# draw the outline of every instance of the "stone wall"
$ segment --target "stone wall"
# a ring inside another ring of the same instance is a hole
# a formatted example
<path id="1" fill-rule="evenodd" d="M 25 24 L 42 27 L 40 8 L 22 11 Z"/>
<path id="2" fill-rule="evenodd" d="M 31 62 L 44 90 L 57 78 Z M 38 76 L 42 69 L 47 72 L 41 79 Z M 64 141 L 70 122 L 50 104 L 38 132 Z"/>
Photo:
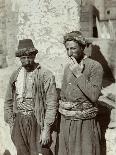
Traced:
<path id="1" fill-rule="evenodd" d="M 59 0 L 61 1 L 55 0 L 0 0 L 0 18 L 3 22 L 4 26 L 0 24 L 0 37 L 2 36 L 3 42 L 4 40 L 3 47 L 5 48 L 5 52 L 7 56 L 8 67 L 0 70 L 0 99 L 2 111 L 0 117 L 0 123 L 2 124 L 2 128 L 0 125 L 0 144 L 2 143 L 2 146 L 0 145 L 0 155 L 3 155 L 4 149 L 8 149 L 12 155 L 14 155 L 12 147 L 12 143 L 8 137 L 10 137 L 10 133 L 6 133 L 3 131 L 9 131 L 8 126 L 4 124 L 3 114 L 3 110 L 4 98 L 9 78 L 14 69 L 20 65 L 19 60 L 15 58 L 15 52 L 17 49 L 18 42 L 20 39 L 31 38 L 33 41 L 35 46 L 39 52 L 35 61 L 39 61 L 43 65 L 48 68 L 52 70 L 56 77 L 57 87 L 60 87 L 63 68 L 67 60 L 66 56 L 66 52 L 63 45 L 63 36 L 66 32 L 74 30 L 80 30 L 80 0 Z M 6 146 L 5 138 L 7 134 L 7 144 Z"/>
<path id="2" fill-rule="evenodd" d="M 61 73 L 63 69 L 64 63 L 66 60 L 66 53 L 63 44 L 63 35 L 67 32 L 74 30 L 79 30 L 80 28 L 80 0 L 66 0 L 68 1 L 62 0 L 59 1 L 55 0 L 32 0 L 34 1 L 26 0 L 6 0 L 5 3 L 7 18 L 6 26 L 7 36 L 7 44 L 6 42 L 8 55 L 7 58 L 8 64 L 11 65 L 15 62 L 15 57 L 14 57 L 18 42 L 18 40 L 26 38 L 31 38 L 33 41 L 35 46 L 39 51 L 38 55 L 36 60 L 40 62 L 43 66 L 44 65 L 53 71 L 56 77 L 57 82 L 58 81 L 60 74 Z M 18 63 L 18 59 L 16 62 Z M 59 86 L 59 81 L 58 83 Z"/>
<path id="3" fill-rule="evenodd" d="M 17 11 L 13 12 L 12 7 L 13 4 L 11 0 L 5 0 L 5 4 L 6 18 L 6 44 L 7 58 L 8 66 L 10 66 L 14 65 L 15 51 L 16 51 L 17 43 L 17 31 L 18 33 L 17 29 L 18 17 L 18 13 Z"/>
<path id="4" fill-rule="evenodd" d="M 19 66 L 19 61 L 15 59 L 15 52 L 17 49 L 18 41 L 19 39 L 30 38 L 32 39 L 35 45 L 35 46 L 39 51 L 36 61 L 38 61 L 43 65 L 44 65 L 53 71 L 57 78 L 57 80 L 58 88 L 60 84 L 58 80 L 61 72 L 62 72 L 64 63 L 66 60 L 66 52 L 62 43 L 63 43 L 63 36 L 66 32 L 74 30 L 79 30 L 80 28 L 80 0 L 66 0 L 68 1 L 62 0 L 59 1 L 55 0 L 32 0 L 34 1 L 26 0 L 0 0 L 0 15 L 1 19 L 0 32 L 0 38 L 3 42 L 2 46 L 5 48 L 4 52 L 7 56 L 7 61 L 9 68 L 10 66 L 9 72 L 7 68 L 3 70 L 0 71 L 4 72 L 0 78 L 0 87 L 4 90 L 6 90 L 3 88 L 6 88 L 6 84 L 11 73 L 18 64 Z M 1 91 L 0 93 L 1 95 L 1 92 L 3 97 L 4 91 Z"/>
<path id="5" fill-rule="evenodd" d="M 94 6 L 90 5 L 90 3 L 89 3 L 85 5 L 83 3 L 81 10 L 80 22 L 81 26 L 81 30 L 85 36 L 90 37 L 94 36 L 93 35 L 93 7 Z"/>
<path id="6" fill-rule="evenodd" d="M 49 68 L 54 73 L 56 77 L 57 87 L 60 87 L 61 83 L 61 79 L 63 71 L 64 66 L 67 60 L 66 53 L 63 43 L 63 35 L 67 32 L 74 30 L 80 30 L 80 0 L 60 0 L 60 2 L 56 0 L 32 0 L 34 1 L 26 0 L 0 0 L 1 8 L 0 6 L 1 11 L 0 15 L 3 24 L 1 25 L 0 34 L 1 39 L 3 39 L 3 44 L 5 56 L 9 67 L 0 71 L 4 72 L 0 78 L 0 86 L 2 91 L 0 91 L 0 96 L 2 97 L 4 96 L 9 77 L 15 68 L 20 65 L 19 59 L 15 59 L 15 51 L 17 50 L 18 40 L 26 38 L 31 38 L 33 41 L 35 46 L 39 52 L 37 56 L 36 61 L 38 61 L 47 68 Z"/>
<path id="7" fill-rule="evenodd" d="M 116 8 L 116 0 L 104 0 L 105 12 L 104 11 L 106 19 L 116 19 L 116 10 L 115 12 Z"/>
<path id="8" fill-rule="evenodd" d="M 80 30 L 80 26 L 84 34 L 90 37 L 92 36 L 92 25 L 93 27 L 92 11 L 90 8 L 85 6 L 82 11 L 80 16 L 80 0 L 59 0 L 61 1 L 55 0 L 19 0 L 0 0 L 0 15 L 2 22 L 0 26 L 0 36 L 3 40 L 2 44 L 4 52 L 7 57 L 8 67 L 4 69 L 0 69 L 0 98 L 2 98 L 2 102 L 4 102 L 4 97 L 8 80 L 11 74 L 16 67 L 20 64 L 18 59 L 15 59 L 15 52 L 17 48 L 18 42 L 19 39 L 30 38 L 33 40 L 35 46 L 39 51 L 36 60 L 46 67 L 52 70 L 56 78 L 57 83 L 57 87 L 60 88 L 62 74 L 64 66 L 67 60 L 66 52 L 62 43 L 64 34 L 69 31 L 76 30 Z M 93 39 L 92 37 L 93 43 L 92 49 L 93 49 L 92 57 L 98 61 L 103 65 L 105 73 L 105 83 L 104 88 L 107 88 L 109 90 L 104 89 L 103 94 L 106 95 L 109 91 L 115 93 L 115 89 L 112 87 L 112 83 L 116 78 L 115 64 L 116 56 L 115 52 L 116 46 L 115 41 L 102 39 Z M 85 0 L 83 4 L 88 4 L 88 0 Z M 101 115 L 100 119 L 102 118 L 103 115 Z M 80 22 L 80 18 L 81 16 L 81 24 Z M 110 104 L 109 100 L 107 104 Z M 104 114 L 104 118 L 107 116 Z M 109 138 L 109 132 L 107 137 Z M 96 1 L 96 6 L 98 4 Z M 101 8 L 99 4 L 100 9 Z M 1 122 L 1 116 L 0 119 Z"/>
<path id="9" fill-rule="evenodd" d="M 101 20 L 105 18 L 104 16 L 106 15 L 104 15 L 105 11 L 104 4 L 104 0 L 94 0 L 94 6 L 98 9 L 99 13 L 99 16 Z"/>
<path id="10" fill-rule="evenodd" d="M 5 1 L 4 0 L 0 0 L 0 44 L 2 44 L 2 47 L 5 43 L 4 44 L 5 41 L 5 31 L 6 27 L 5 22 Z"/>
<path id="11" fill-rule="evenodd" d="M 3 107 L 5 93 L 9 78 L 14 69 L 20 65 L 19 60 L 15 58 L 15 52 L 17 49 L 18 42 L 20 39 L 31 38 L 33 41 L 35 46 L 39 52 L 35 61 L 39 61 L 43 65 L 48 68 L 52 70 L 56 77 L 57 87 L 60 87 L 62 74 L 64 66 L 67 60 L 66 56 L 66 52 L 63 45 L 63 36 L 66 32 L 74 30 L 80 30 L 80 0 L 59 0 L 61 1 L 55 0 L 5 0 L 4 7 L 0 12 L 5 13 L 5 21 L 4 32 L 2 29 L 1 33 L 5 32 L 4 38 L 2 38 L 5 42 L 4 46 L 6 50 L 7 57 L 8 67 L 0 70 L 0 101 Z M 7 139 L 10 133 L 3 133 L 8 129 L 6 125 L 2 126 L 4 127 L 0 127 L 0 137 L 2 144 L 2 149 L 0 149 L 3 153 L 7 148 L 12 155 L 16 155 L 10 151 L 9 147 L 12 148 L 12 142 L 8 141 L 9 145 L 5 145 L 5 137 L 7 134 Z M 0 123 L 4 125 L 3 112 L 3 108 L 0 117 Z M 3 136 L 1 138 L 1 132 Z"/>
<path id="12" fill-rule="evenodd" d="M 6 43 L 6 20 L 5 15 L 6 17 L 5 8 L 5 1 L 4 0 L 0 0 L 0 68 L 3 68 L 7 66 L 6 59 L 6 45 L 5 47 Z"/>

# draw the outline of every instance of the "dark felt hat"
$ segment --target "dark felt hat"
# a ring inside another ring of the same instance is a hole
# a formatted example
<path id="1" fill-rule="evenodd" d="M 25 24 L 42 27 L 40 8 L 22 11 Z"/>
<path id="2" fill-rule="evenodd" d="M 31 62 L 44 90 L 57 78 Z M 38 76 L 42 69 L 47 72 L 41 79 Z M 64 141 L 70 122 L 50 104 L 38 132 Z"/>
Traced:
<path id="1" fill-rule="evenodd" d="M 36 55 L 38 52 L 39 51 L 35 48 L 31 39 L 22 39 L 24 40 L 19 40 L 18 49 L 15 54 L 17 56 L 15 57 L 27 56 L 32 55 Z"/>

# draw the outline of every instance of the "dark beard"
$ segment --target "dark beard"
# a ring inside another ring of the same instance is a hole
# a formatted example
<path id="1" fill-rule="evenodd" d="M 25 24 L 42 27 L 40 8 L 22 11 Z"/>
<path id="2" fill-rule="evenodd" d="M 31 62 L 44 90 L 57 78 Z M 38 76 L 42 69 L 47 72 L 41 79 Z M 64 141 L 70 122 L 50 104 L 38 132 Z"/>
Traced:
<path id="1" fill-rule="evenodd" d="M 85 54 L 84 53 L 82 54 L 77 58 L 75 58 L 78 64 L 79 64 L 84 57 Z"/>
<path id="2" fill-rule="evenodd" d="M 21 66 L 23 67 L 29 72 L 33 71 L 35 68 L 36 64 L 35 63 L 31 64 L 26 64 Z"/>

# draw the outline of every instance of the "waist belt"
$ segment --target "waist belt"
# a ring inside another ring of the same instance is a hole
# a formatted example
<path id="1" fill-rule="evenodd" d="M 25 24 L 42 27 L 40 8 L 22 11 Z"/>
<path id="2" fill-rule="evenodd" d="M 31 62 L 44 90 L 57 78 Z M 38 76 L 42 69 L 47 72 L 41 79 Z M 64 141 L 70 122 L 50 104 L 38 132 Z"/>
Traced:
<path id="1" fill-rule="evenodd" d="M 64 105 L 66 106 L 59 106 L 59 112 L 67 119 L 71 119 L 75 120 L 82 119 L 89 119 L 93 118 L 97 115 L 98 109 L 97 107 L 92 107 L 94 106 L 88 107 L 88 105 L 86 109 L 86 107 L 83 109 L 77 109 L 79 108 L 75 109 L 77 108 L 73 109 L 71 106 L 74 104 L 73 102 L 72 105 L 70 101 L 70 103 L 71 107 L 70 105 L 69 107 L 69 101 L 68 104 L 68 109 L 65 101 Z M 62 103 L 63 105 L 63 102 Z"/>
<path id="2" fill-rule="evenodd" d="M 21 102 L 21 100 L 18 100 L 17 103 L 17 112 L 18 112 L 24 115 L 31 115 L 33 112 L 33 106 L 34 104 L 32 99 L 25 99 L 25 100 Z"/>
<path id="3" fill-rule="evenodd" d="M 22 109 L 18 109 L 18 111 L 16 111 L 24 115 L 31 115 L 35 112 L 32 110 Z"/>

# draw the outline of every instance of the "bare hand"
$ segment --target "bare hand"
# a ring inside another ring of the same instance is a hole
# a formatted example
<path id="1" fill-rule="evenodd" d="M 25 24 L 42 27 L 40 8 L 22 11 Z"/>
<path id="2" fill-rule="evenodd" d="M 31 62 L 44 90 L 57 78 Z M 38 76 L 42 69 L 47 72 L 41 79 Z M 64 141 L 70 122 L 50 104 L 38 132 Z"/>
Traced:
<path id="1" fill-rule="evenodd" d="M 50 141 L 50 132 L 44 129 L 41 134 L 40 139 L 40 143 L 43 145 L 47 145 Z"/>
<path id="2" fill-rule="evenodd" d="M 71 57 L 70 63 L 69 67 L 73 74 L 77 77 L 79 77 L 80 76 L 83 69 L 83 64 L 81 64 L 81 65 L 77 63 L 76 59 L 73 57 Z"/>

